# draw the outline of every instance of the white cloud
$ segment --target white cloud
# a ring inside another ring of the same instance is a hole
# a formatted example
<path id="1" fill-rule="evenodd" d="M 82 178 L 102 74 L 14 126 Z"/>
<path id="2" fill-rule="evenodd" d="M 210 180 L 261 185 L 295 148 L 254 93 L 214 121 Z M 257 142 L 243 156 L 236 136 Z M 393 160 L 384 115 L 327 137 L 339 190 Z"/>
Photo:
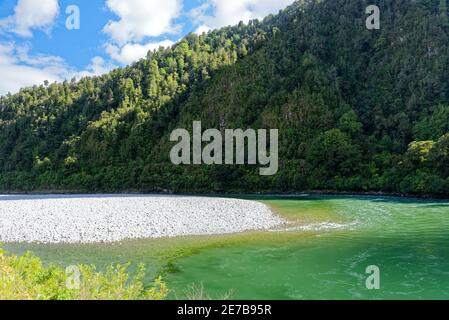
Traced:
<path id="1" fill-rule="evenodd" d="M 290 4 L 295 0 L 227 0 L 208 0 L 198 7 L 190 11 L 190 15 L 198 26 L 197 33 L 201 33 L 210 29 L 219 28 L 225 26 L 238 24 L 240 21 L 247 22 L 252 19 L 259 19 L 263 18 L 269 14 L 276 13 Z"/>
<path id="2" fill-rule="evenodd" d="M 16 93 L 22 88 L 41 84 L 47 79 L 50 83 L 59 82 L 73 78 L 79 79 L 88 76 L 93 76 L 105 74 L 115 67 L 114 65 L 100 57 L 94 57 L 91 62 L 84 71 L 78 71 L 67 65 L 61 57 L 46 55 L 29 55 L 29 46 L 20 46 L 14 43 L 0 43 L 0 74 L 2 78 L 0 82 L 0 96 L 9 92 Z"/>
<path id="3" fill-rule="evenodd" d="M 200 25 L 195 31 L 196 34 L 200 35 L 204 33 L 206 33 L 212 29 L 206 25 Z"/>
<path id="4" fill-rule="evenodd" d="M 0 73 L 2 77 L 2 81 L 0 81 L 0 96 L 9 92 L 15 93 L 21 88 L 43 83 L 46 79 L 50 82 L 59 81 L 63 80 L 70 72 L 62 59 L 58 57 L 41 55 L 31 56 L 28 53 L 28 48 L 17 46 L 13 43 L 0 43 Z"/>
<path id="5" fill-rule="evenodd" d="M 13 32 L 24 37 L 32 37 L 31 29 L 39 29 L 48 32 L 52 27 L 56 18 L 59 13 L 59 7 L 58 0 L 19 0 L 14 9 L 14 15 L 8 17 L 4 19 L 0 20 L 0 28 L 10 32 Z"/>
<path id="6" fill-rule="evenodd" d="M 126 65 L 136 61 L 147 56 L 148 51 L 157 49 L 160 47 L 170 47 L 175 43 L 169 40 L 164 40 L 164 41 L 148 43 L 146 44 L 127 44 L 121 47 L 111 44 L 106 44 L 106 51 L 110 56 L 113 59 L 124 65 Z"/>
<path id="7" fill-rule="evenodd" d="M 116 43 L 123 45 L 130 42 L 143 40 L 146 37 L 156 37 L 168 33 L 173 34 L 178 32 L 179 28 L 175 26 L 173 20 L 179 16 L 182 7 L 181 0 L 106 0 L 107 7 L 121 19 L 117 21 L 109 21 L 103 30 L 109 34 Z"/>
<path id="8" fill-rule="evenodd" d="M 115 68 L 116 66 L 109 62 L 107 62 L 101 57 L 97 56 L 92 59 L 90 64 L 87 66 L 86 70 L 79 72 L 73 76 L 79 79 L 80 78 L 91 76 L 97 76 L 105 74 Z"/>

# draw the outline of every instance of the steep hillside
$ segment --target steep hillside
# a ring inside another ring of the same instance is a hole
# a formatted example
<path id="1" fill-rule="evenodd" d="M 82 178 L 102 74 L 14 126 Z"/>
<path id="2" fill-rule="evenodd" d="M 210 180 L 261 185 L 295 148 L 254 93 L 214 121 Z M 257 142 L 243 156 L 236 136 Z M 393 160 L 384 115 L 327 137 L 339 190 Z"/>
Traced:
<path id="1" fill-rule="evenodd" d="M 381 30 L 367 30 L 365 8 L 372 3 L 364 0 L 299 1 L 276 15 L 249 24 L 226 28 L 202 36 L 190 35 L 172 48 L 149 53 L 148 58 L 128 67 L 97 78 L 88 78 L 75 82 L 30 88 L 0 99 L 0 188 L 6 190 L 29 190 L 52 189 L 102 191 L 141 190 L 272 192 L 318 189 L 349 191 L 379 191 L 442 195 L 449 195 L 449 27 L 444 0 L 419 0 L 377 1 L 381 11 Z M 169 135 L 174 128 L 190 128 L 194 120 L 202 120 L 204 128 L 278 128 L 280 136 L 279 174 L 269 177 L 260 177 L 256 166 L 174 166 L 169 159 L 170 148 Z"/>

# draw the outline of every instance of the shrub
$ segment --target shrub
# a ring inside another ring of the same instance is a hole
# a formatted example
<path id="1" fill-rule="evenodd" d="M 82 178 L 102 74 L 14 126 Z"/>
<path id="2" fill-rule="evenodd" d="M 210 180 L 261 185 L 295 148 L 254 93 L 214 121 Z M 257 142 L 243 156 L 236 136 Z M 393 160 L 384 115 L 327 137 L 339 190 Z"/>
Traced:
<path id="1" fill-rule="evenodd" d="M 0 300 L 7 300 L 161 300 L 167 298 L 168 290 L 161 278 L 157 278 L 151 287 L 147 288 L 143 282 L 145 271 L 144 265 L 140 265 L 134 276 L 127 273 L 128 265 L 111 266 L 104 272 L 98 272 L 94 266 L 79 265 L 80 280 L 75 289 L 67 284 L 71 275 L 64 270 L 57 266 L 44 267 L 40 259 L 29 253 L 19 257 L 11 255 L 0 249 Z"/>

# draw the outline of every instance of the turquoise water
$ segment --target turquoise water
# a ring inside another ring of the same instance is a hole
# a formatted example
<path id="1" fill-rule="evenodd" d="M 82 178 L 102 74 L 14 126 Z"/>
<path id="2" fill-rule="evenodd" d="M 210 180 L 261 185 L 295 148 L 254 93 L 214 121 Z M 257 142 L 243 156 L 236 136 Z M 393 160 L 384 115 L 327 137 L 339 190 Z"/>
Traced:
<path id="1" fill-rule="evenodd" d="M 449 299 L 449 201 L 436 201 L 379 197 L 367 197 L 315 196 L 309 197 L 257 198 L 290 220 L 289 224 L 280 230 L 224 236 L 132 241 L 119 244 L 77 245 L 7 245 L 6 249 L 16 253 L 31 250 L 48 262 L 66 265 L 81 263 L 96 264 L 100 269 L 111 263 L 122 263 L 130 261 L 135 265 L 142 262 L 148 266 L 147 282 L 158 274 L 162 274 L 172 291 L 171 298 L 184 298 L 191 286 L 202 287 L 211 298 L 219 298 L 231 291 L 234 299 Z M 367 290 L 365 283 L 367 278 L 366 269 L 370 264 L 380 268 L 380 290 Z"/>

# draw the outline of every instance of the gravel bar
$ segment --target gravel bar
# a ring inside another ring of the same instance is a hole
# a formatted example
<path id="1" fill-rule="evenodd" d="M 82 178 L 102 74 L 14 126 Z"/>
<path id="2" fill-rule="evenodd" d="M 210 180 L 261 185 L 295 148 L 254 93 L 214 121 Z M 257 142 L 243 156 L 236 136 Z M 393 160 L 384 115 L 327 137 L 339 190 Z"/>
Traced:
<path id="1" fill-rule="evenodd" d="M 0 242 L 7 243 L 23 242 L 30 243 L 85 243 L 116 242 L 127 239 L 155 238 L 200 235 L 212 235 L 236 233 L 255 230 L 268 230 L 284 224 L 284 220 L 272 213 L 266 205 L 255 201 L 221 198 L 176 196 L 84 195 L 0 196 Z"/>

